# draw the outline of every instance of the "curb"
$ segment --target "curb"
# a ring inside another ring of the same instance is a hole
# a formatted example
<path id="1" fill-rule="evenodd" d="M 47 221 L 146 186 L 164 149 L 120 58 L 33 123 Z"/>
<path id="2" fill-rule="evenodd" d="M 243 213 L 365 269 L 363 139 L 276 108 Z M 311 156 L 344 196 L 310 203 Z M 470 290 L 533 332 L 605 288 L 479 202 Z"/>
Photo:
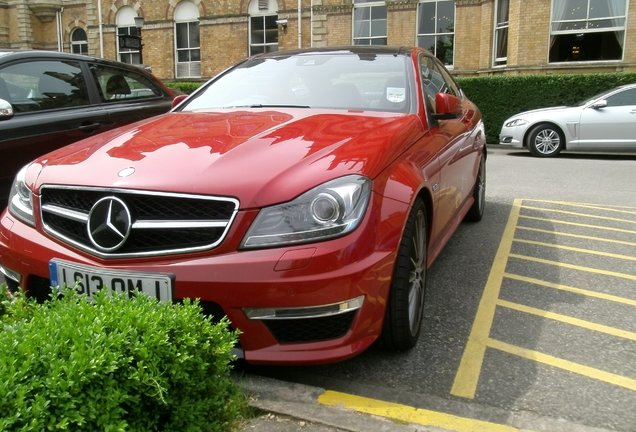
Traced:
<path id="1" fill-rule="evenodd" d="M 410 424 L 401 424 L 386 418 L 356 412 L 336 407 L 329 407 L 319 403 L 318 398 L 326 389 L 295 383 L 290 383 L 266 377 L 250 375 L 245 375 L 235 379 L 238 384 L 248 396 L 250 406 L 262 411 L 322 426 L 324 431 L 343 432 L 368 432 L 372 431 L 385 432 L 440 432 L 445 430 L 442 429 Z M 260 425 L 259 430 L 266 431 L 267 429 Z M 277 430 L 275 426 L 270 430 Z"/>

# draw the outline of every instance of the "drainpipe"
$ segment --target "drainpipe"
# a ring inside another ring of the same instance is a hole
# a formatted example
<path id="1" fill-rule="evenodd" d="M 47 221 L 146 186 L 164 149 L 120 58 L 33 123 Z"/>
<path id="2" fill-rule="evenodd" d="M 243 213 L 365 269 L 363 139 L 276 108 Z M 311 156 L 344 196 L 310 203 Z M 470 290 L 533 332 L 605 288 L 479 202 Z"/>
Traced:
<path id="1" fill-rule="evenodd" d="M 62 52 L 63 50 L 63 43 L 62 22 L 62 14 L 64 9 L 62 6 L 59 11 L 56 11 L 56 27 L 57 39 L 58 51 Z"/>
<path id="2" fill-rule="evenodd" d="M 103 58 L 104 56 L 104 42 L 103 33 L 102 12 L 102 0 L 98 0 L 98 26 L 100 53 L 100 57 Z"/>
<path id="3" fill-rule="evenodd" d="M 298 32 L 298 48 L 302 48 L 302 0 L 298 0 L 297 7 Z"/>
<path id="4" fill-rule="evenodd" d="M 314 18 L 313 7 L 313 0 L 310 0 L 310 47 L 312 47 L 313 49 L 314 43 L 314 34 L 313 29 Z"/>

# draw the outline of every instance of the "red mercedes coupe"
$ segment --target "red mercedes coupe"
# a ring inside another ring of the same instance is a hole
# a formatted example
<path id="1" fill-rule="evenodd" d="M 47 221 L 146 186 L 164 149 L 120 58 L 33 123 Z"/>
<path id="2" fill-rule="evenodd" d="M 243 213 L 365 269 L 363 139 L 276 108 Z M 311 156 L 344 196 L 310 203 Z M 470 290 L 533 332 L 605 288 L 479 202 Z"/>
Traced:
<path id="1" fill-rule="evenodd" d="M 24 167 L 16 176 L 0 226 L 0 272 L 11 288 L 23 287 L 33 297 L 46 299 L 54 286 L 72 286 L 89 296 L 102 289 L 144 293 L 165 302 L 198 297 L 205 313 L 227 317 L 241 331 L 238 354 L 250 363 L 303 364 L 339 361 L 359 354 L 376 341 L 389 349 L 406 350 L 417 344 L 422 319 L 427 270 L 463 220 L 480 221 L 485 206 L 486 162 L 485 133 L 480 113 L 437 59 L 422 49 L 357 46 L 278 52 L 251 57 L 212 79 L 168 113 L 94 136 L 44 155 Z"/>

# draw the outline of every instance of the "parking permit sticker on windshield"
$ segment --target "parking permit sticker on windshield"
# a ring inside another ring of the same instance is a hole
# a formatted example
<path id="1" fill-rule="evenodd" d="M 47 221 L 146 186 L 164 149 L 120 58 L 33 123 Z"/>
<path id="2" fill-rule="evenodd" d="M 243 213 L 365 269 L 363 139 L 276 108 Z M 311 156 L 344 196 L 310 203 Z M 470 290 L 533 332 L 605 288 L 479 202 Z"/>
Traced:
<path id="1" fill-rule="evenodd" d="M 403 87 L 387 87 L 386 92 L 386 97 L 389 102 L 396 103 L 400 103 L 404 101 L 405 99 L 405 88 Z"/>

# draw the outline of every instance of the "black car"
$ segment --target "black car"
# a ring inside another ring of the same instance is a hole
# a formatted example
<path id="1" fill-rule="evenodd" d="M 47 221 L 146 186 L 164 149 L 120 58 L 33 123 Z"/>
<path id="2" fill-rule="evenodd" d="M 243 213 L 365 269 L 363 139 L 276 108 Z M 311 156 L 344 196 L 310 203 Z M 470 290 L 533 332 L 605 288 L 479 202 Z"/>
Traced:
<path id="1" fill-rule="evenodd" d="M 0 207 L 4 206 L 12 180 L 21 167 L 38 156 L 65 145 L 104 131 L 168 111 L 171 107 L 174 94 L 148 71 L 136 66 L 103 59 L 51 51 L 15 50 L 0 50 Z"/>

